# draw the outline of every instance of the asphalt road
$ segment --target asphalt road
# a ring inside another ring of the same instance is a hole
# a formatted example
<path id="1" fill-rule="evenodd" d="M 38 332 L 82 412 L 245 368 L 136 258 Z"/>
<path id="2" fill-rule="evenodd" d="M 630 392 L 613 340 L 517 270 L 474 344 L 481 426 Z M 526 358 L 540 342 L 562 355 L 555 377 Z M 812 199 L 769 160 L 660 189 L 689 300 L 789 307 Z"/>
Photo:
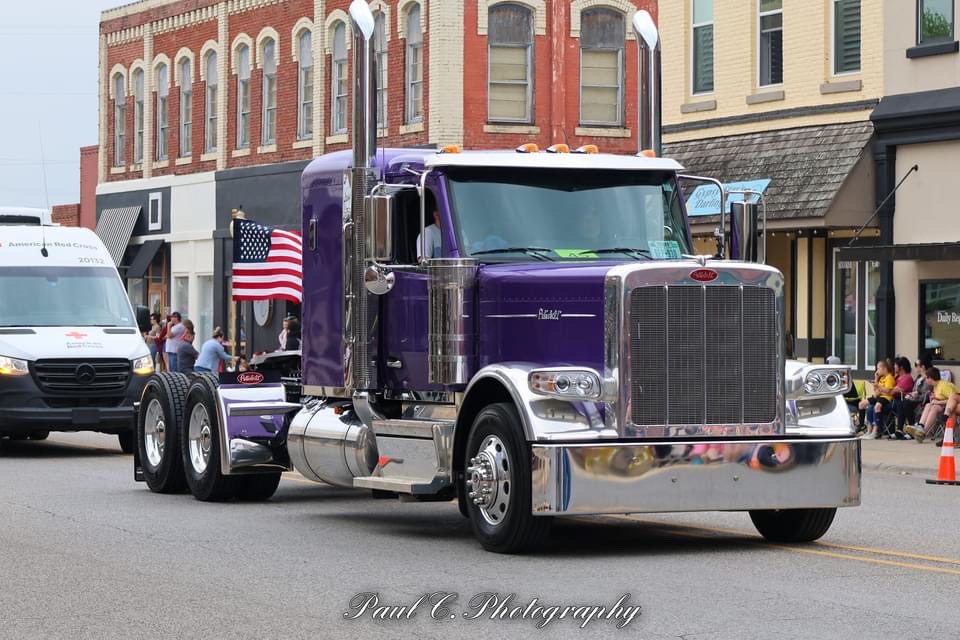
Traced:
<path id="1" fill-rule="evenodd" d="M 366 493 L 314 484 L 290 473 L 270 503 L 203 505 L 188 495 L 160 496 L 133 482 L 131 456 L 121 455 L 113 437 L 90 434 L 53 434 L 49 441 L 6 443 L 0 449 L 0 638 L 459 638 L 463 637 L 532 638 L 760 638 L 926 638 L 945 640 L 960 637 L 960 487 L 927 486 L 920 477 L 868 472 L 861 507 L 840 511 L 832 529 L 819 544 L 791 547 L 762 543 L 745 514 L 688 514 L 567 520 L 559 523 L 547 548 L 536 556 L 510 557 L 484 553 L 452 503 L 407 504 L 371 500 Z M 356 593 L 379 593 L 378 606 L 408 606 L 399 619 L 375 620 L 369 607 L 357 620 L 345 619 Z M 628 609 L 607 617 L 624 594 L 641 610 L 622 628 Z M 432 611 L 430 600 L 410 609 L 423 594 L 451 595 Z M 527 619 L 506 619 L 513 607 L 524 608 L 536 598 Z M 545 618 L 577 605 L 605 606 L 607 610 L 569 609 L 567 618 Z M 505 598 L 514 596 L 498 609 L 493 597 Z"/>

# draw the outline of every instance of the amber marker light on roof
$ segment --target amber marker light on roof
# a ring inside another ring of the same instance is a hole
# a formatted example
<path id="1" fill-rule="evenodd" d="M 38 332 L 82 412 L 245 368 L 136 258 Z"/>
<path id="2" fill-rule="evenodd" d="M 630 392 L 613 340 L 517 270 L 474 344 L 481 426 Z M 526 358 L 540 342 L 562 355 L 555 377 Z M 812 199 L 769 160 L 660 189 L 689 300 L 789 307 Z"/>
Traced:
<path id="1" fill-rule="evenodd" d="M 519 153 L 535 153 L 539 152 L 539 146 L 535 143 L 527 143 L 519 146 L 515 149 Z"/>
<path id="2" fill-rule="evenodd" d="M 586 154 L 596 154 L 600 152 L 597 146 L 592 144 L 586 144 L 588 145 L 583 145 L 577 148 L 573 153 Z"/>
<path id="3" fill-rule="evenodd" d="M 547 152 L 552 153 L 570 153 L 570 149 L 568 145 L 563 143 L 557 143 L 547 148 Z"/>
<path id="4" fill-rule="evenodd" d="M 650 149 L 646 149 L 642 151 L 640 155 L 647 158 L 656 158 L 657 156 L 655 151 Z"/>
<path id="5" fill-rule="evenodd" d="M 446 145 L 441 148 L 440 151 L 441 154 L 457 154 L 461 153 L 462 149 L 460 145 L 454 144 L 449 144 L 451 145 Z"/>

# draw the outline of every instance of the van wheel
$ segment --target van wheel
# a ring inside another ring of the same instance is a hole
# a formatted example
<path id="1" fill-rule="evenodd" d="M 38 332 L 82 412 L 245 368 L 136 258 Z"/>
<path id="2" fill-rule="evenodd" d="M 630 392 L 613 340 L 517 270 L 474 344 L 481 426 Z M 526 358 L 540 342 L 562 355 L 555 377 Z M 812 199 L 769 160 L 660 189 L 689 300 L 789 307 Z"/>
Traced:
<path id="1" fill-rule="evenodd" d="M 828 531 L 834 519 L 836 512 L 836 508 L 814 508 L 810 509 L 762 510 L 749 511 L 750 517 L 759 533 L 766 539 L 773 542 L 796 543 L 809 542 L 819 539 Z"/>
<path id="2" fill-rule="evenodd" d="M 237 496 L 239 500 L 254 502 L 259 502 L 267 500 L 276 492 L 281 479 L 281 473 L 254 474 L 241 476 L 237 477 L 238 483 Z"/>
<path id="3" fill-rule="evenodd" d="M 186 376 L 179 373 L 166 372 L 153 375 L 145 386 L 138 415 L 135 437 L 144 478 L 151 491 L 158 493 L 181 493 L 186 487 L 179 445 L 179 431 L 182 420 L 188 384 Z"/>
<path id="4" fill-rule="evenodd" d="M 499 553 L 522 553 L 536 549 L 547 538 L 553 519 L 547 516 L 533 516 L 531 508 L 531 476 L 529 447 L 523 438 L 520 420 L 515 407 L 509 403 L 497 403 L 484 408 L 476 416 L 468 438 L 463 491 L 466 495 L 466 507 L 475 535 L 485 549 Z"/>
<path id="5" fill-rule="evenodd" d="M 29 434 L 29 439 L 35 441 L 39 441 L 46 440 L 49 436 L 50 431 L 36 431 Z"/>
<path id="6" fill-rule="evenodd" d="M 203 501 L 223 501 L 236 497 L 240 476 L 226 476 L 221 473 L 220 436 L 216 394 L 217 378 L 210 373 L 195 376 L 187 395 L 186 408 L 180 436 L 181 450 L 187 485 L 196 499 Z"/>
<path id="7" fill-rule="evenodd" d="M 135 432 L 131 430 L 118 433 L 118 441 L 121 449 L 124 454 L 131 454 L 134 452 L 136 445 Z"/>

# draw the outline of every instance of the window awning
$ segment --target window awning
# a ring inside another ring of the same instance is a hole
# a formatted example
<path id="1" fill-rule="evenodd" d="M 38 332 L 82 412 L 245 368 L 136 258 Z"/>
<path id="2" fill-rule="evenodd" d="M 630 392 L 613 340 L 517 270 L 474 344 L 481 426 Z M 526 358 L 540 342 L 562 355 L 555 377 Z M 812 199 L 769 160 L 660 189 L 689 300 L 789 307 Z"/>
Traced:
<path id="1" fill-rule="evenodd" d="M 127 278 L 143 278 L 153 259 L 157 252 L 163 244 L 163 240 L 147 240 L 144 244 L 140 245 L 135 257 L 127 270 L 126 275 Z"/>
<path id="2" fill-rule="evenodd" d="M 105 245 L 115 264 L 119 266 L 141 210 L 142 206 L 106 209 L 103 210 L 97 223 L 96 232 Z"/>
<path id="3" fill-rule="evenodd" d="M 960 243 L 931 243 L 879 245 L 845 247 L 838 248 L 838 258 L 842 260 L 857 261 L 925 261 L 960 260 Z"/>

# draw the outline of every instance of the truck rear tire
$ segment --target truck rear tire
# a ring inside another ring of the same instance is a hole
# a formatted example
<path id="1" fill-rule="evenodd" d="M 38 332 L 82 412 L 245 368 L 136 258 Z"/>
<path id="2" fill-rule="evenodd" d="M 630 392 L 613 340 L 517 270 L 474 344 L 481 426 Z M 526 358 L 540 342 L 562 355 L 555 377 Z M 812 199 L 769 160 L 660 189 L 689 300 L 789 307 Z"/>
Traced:
<path id="1" fill-rule="evenodd" d="M 245 501 L 256 502 L 266 501 L 276 492 L 281 478 L 281 472 L 275 473 L 255 474 L 240 476 L 237 477 L 238 482 L 237 495 L 238 499 Z"/>
<path id="2" fill-rule="evenodd" d="M 547 516 L 533 516 L 531 508 L 531 475 L 529 446 L 524 440 L 520 419 L 515 407 L 509 403 L 496 403 L 486 407 L 477 414 L 468 437 L 465 461 L 464 489 L 467 509 L 474 533 L 484 548 L 492 552 L 513 554 L 531 551 L 539 547 L 548 535 L 553 519 Z"/>
<path id="3" fill-rule="evenodd" d="M 213 374 L 203 374 L 195 376 L 187 394 L 187 401 L 180 436 L 181 452 L 187 485 L 196 500 L 216 502 L 230 500 L 237 495 L 240 477 L 223 475 L 220 468 L 221 462 L 219 416 L 217 406 L 217 377 Z"/>
<path id="4" fill-rule="evenodd" d="M 130 454 L 134 453 L 136 443 L 135 432 L 131 430 L 118 433 L 118 442 L 122 452 L 125 454 Z"/>
<path id="5" fill-rule="evenodd" d="M 186 375 L 173 372 L 165 372 L 153 375 L 146 384 L 137 418 L 136 443 L 145 481 L 150 490 L 157 493 L 182 493 L 186 487 L 179 441 L 179 433 L 182 422 L 189 383 Z"/>
<path id="6" fill-rule="evenodd" d="M 809 509 L 763 510 L 750 511 L 750 517 L 755 527 L 764 538 L 773 542 L 793 543 L 812 542 L 823 536 L 829 529 L 834 519 L 836 512 L 836 508 L 813 508 Z"/>

